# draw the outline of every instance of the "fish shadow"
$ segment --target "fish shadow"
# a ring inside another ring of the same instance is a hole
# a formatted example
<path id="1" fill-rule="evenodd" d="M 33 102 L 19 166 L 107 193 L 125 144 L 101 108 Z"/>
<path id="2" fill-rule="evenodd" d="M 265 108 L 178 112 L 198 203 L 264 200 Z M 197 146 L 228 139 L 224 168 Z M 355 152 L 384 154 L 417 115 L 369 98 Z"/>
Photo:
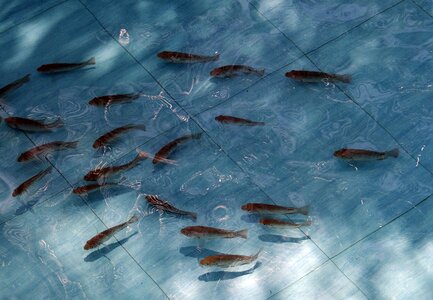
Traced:
<path id="1" fill-rule="evenodd" d="M 259 223 L 260 219 L 264 217 L 258 214 L 246 214 L 241 216 L 241 220 L 246 222 L 249 223 L 255 223 L 255 224 Z"/>
<path id="2" fill-rule="evenodd" d="M 110 244 L 94 251 L 87 255 L 83 260 L 87 262 L 91 262 L 95 261 L 100 258 L 103 257 L 112 251 L 125 243 L 132 237 L 137 234 L 138 234 L 138 231 L 137 231 L 125 238 L 116 242 Z"/>
<path id="3" fill-rule="evenodd" d="M 181 247 L 179 250 L 179 252 L 185 256 L 195 258 L 203 258 L 209 256 L 223 254 L 220 252 L 214 251 L 206 248 L 202 248 L 195 246 L 190 246 L 186 247 Z"/>
<path id="4" fill-rule="evenodd" d="M 221 271 L 209 272 L 201 275 L 197 278 L 201 281 L 209 282 L 213 281 L 228 280 L 234 279 L 243 276 L 251 274 L 255 271 L 254 270 L 260 267 L 262 263 L 260 262 L 256 262 L 256 263 L 253 267 L 249 269 L 244 271 L 236 272 Z"/>
<path id="5" fill-rule="evenodd" d="M 270 234 L 264 234 L 259 236 L 259 239 L 264 242 L 277 243 L 300 243 L 305 240 L 309 240 L 310 238 L 306 236 L 299 238 L 289 237 L 280 235 Z"/>
<path id="6" fill-rule="evenodd" d="M 17 209 L 15 213 L 16 216 L 21 215 L 27 212 L 27 211 L 31 211 L 34 205 L 36 205 L 39 201 L 39 199 L 34 199 L 36 200 L 32 200 L 24 204 Z"/>

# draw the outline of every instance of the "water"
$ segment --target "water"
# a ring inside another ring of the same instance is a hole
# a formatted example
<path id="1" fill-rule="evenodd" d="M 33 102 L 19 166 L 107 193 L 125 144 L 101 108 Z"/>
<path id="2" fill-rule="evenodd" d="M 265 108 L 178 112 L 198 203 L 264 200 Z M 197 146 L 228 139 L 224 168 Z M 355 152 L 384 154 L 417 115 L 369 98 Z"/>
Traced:
<path id="1" fill-rule="evenodd" d="M 0 294 L 2 299 L 41 298 L 198 299 L 345 299 L 432 298 L 431 232 L 433 204 L 432 127 L 433 7 L 430 1 L 315 1 L 263 1 L 259 0 L 183 1 L 21 1 L 2 5 L 0 28 L 1 86 L 31 72 L 31 81 L 1 101 L 0 117 L 9 115 L 39 119 L 62 117 L 66 128 L 47 134 L 17 132 L 0 123 Z M 204 132 L 201 139 L 181 146 L 172 156 L 179 164 L 155 168 L 149 160 L 114 179 L 123 185 L 80 197 L 71 193 L 72 188 L 84 184 L 82 176 L 93 167 L 126 163 L 135 157 L 137 149 L 153 154 L 168 142 L 183 135 Z M 267 230 L 258 224 L 258 219 L 243 212 L 240 205 L 253 201 L 300 207 L 309 204 L 312 226 L 289 230 Z M 216 240 L 200 244 L 180 234 L 180 228 L 194 224 L 234 229 L 249 229 L 249 239 Z M 331 156 L 334 150 L 344 147 L 384 150 L 399 147 L 400 158 L 374 162 L 347 164 Z M 292 69 L 319 70 L 353 75 L 352 84 L 300 84 L 283 76 Z M 198 266 L 200 258 L 218 253 L 253 254 L 262 249 L 258 263 L 225 270 Z M 49 155 L 48 161 L 15 162 L 20 153 L 36 145 L 56 140 L 79 141 L 78 149 Z M 156 58 L 156 53 L 167 49 L 209 55 L 221 53 L 220 61 L 193 65 L 170 65 Z M 129 227 L 96 251 L 83 251 L 84 243 L 96 233 L 127 220 L 134 214 L 141 216 L 140 222 Z M 208 76 L 213 67 L 237 63 L 266 69 L 266 77 L 247 76 L 218 80 Z M 41 75 L 34 70 L 43 63 L 86 60 L 95 56 L 96 67 L 57 75 Z M 198 222 L 161 213 L 145 204 L 144 195 L 156 194 L 180 208 L 198 213 Z M 92 147 L 94 140 L 105 132 L 130 123 L 146 125 L 146 131 L 131 131 L 111 147 L 96 152 Z M 89 106 L 87 101 L 99 95 L 139 92 L 142 97 L 132 103 L 104 108 Z M 56 169 L 18 198 L 10 197 L 15 186 L 52 164 Z M 220 113 L 266 122 L 266 126 L 246 127 L 223 125 L 213 120 Z"/>

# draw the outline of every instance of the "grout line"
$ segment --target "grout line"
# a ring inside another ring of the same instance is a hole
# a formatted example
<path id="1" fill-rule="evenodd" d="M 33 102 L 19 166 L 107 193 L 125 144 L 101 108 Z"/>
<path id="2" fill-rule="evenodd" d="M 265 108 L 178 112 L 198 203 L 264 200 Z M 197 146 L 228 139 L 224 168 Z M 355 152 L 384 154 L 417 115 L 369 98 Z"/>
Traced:
<path id="1" fill-rule="evenodd" d="M 415 5 L 430 17 L 433 18 L 433 15 L 430 13 L 414 0 L 411 0 L 411 2 Z"/>

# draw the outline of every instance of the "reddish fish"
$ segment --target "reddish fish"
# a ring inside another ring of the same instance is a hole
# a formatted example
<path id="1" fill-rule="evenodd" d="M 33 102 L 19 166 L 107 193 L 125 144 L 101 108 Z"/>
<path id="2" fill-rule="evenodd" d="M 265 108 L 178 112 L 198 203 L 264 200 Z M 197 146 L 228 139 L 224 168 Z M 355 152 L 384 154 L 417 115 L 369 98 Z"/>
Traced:
<path id="1" fill-rule="evenodd" d="M 51 131 L 54 129 L 62 127 L 64 125 L 63 121 L 59 118 L 51 123 L 46 124 L 41 121 L 17 117 L 10 117 L 5 119 L 5 121 L 9 127 L 19 130 L 23 131 L 32 132 L 42 132 Z"/>
<path id="2" fill-rule="evenodd" d="M 264 75 L 265 71 L 264 69 L 260 69 L 260 70 L 253 68 L 249 66 L 241 65 L 228 65 L 220 67 L 213 69 L 210 73 L 210 75 L 214 77 L 219 77 L 223 78 L 228 77 L 233 77 L 242 74 L 253 74 L 261 77 L 262 76 Z"/>
<path id="3" fill-rule="evenodd" d="M 37 71 L 43 73 L 53 73 L 64 72 L 79 69 L 89 65 L 95 65 L 96 63 L 94 56 L 87 61 L 78 63 L 60 63 L 44 64 L 37 68 Z"/>
<path id="4" fill-rule="evenodd" d="M 342 75 L 325 73 L 321 72 L 311 71 L 295 70 L 285 73 L 285 77 L 291 78 L 295 80 L 299 80 L 305 82 L 335 82 L 339 81 L 345 83 L 350 83 L 352 79 L 350 75 Z"/>
<path id="5" fill-rule="evenodd" d="M 162 51 L 164 52 L 159 52 L 157 55 L 159 58 L 172 63 L 198 63 L 205 62 L 214 61 L 218 60 L 220 56 L 219 54 L 215 54 L 214 56 L 207 56 L 192 54 L 179 52 L 167 51 Z"/>
<path id="6" fill-rule="evenodd" d="M 85 245 L 84 246 L 84 250 L 89 250 L 97 247 L 107 241 L 114 235 L 125 228 L 129 225 L 138 221 L 138 217 L 136 216 L 132 216 L 128 221 L 118 225 L 110 228 L 100 233 L 99 233 L 87 241 Z"/>
<path id="7" fill-rule="evenodd" d="M 247 239 L 248 230 L 246 229 L 238 231 L 234 231 L 216 228 L 203 226 L 190 226 L 182 229 L 181 233 L 188 237 L 199 238 L 199 239 L 204 238 L 208 239 L 219 238 L 234 238 L 239 237 Z"/>
<path id="8" fill-rule="evenodd" d="M 247 264 L 249 264 L 255 261 L 258 257 L 261 251 L 260 249 L 255 255 L 249 256 L 237 255 L 223 254 L 208 256 L 200 260 L 200 265 L 205 266 L 215 266 L 219 267 L 224 268 L 232 267 Z"/>
<path id="9" fill-rule="evenodd" d="M 108 106 L 114 104 L 128 103 L 140 97 L 140 94 L 137 94 L 131 93 L 129 94 L 124 94 L 108 95 L 96 97 L 89 101 L 89 104 L 95 106 Z"/>
<path id="10" fill-rule="evenodd" d="M 197 134 L 186 135 L 176 139 L 172 141 L 164 146 L 156 153 L 152 163 L 155 164 L 166 159 L 170 153 L 174 151 L 176 147 L 190 140 L 200 139 L 202 134 L 203 133 L 195 133 Z"/>
<path id="11" fill-rule="evenodd" d="M 125 132 L 136 129 L 145 131 L 146 130 L 144 125 L 127 125 L 120 127 L 106 133 L 100 137 L 94 142 L 93 147 L 94 149 L 99 148 L 106 145 L 110 143 L 120 135 Z"/>
<path id="12" fill-rule="evenodd" d="M 41 155 L 44 155 L 52 152 L 57 151 L 76 148 L 78 143 L 78 141 L 68 142 L 54 141 L 56 142 L 52 142 L 38 146 L 35 147 L 23 153 L 18 157 L 17 161 L 20 162 L 27 161 L 37 157 Z"/>
<path id="13" fill-rule="evenodd" d="M 271 214 L 299 214 L 308 215 L 308 206 L 306 206 L 298 208 L 288 207 L 276 205 L 260 203 L 247 203 L 241 207 L 243 211 L 247 211 L 252 213 Z"/>
<path id="14" fill-rule="evenodd" d="M 23 77 L 13 82 L 8 84 L 0 89 L 0 98 L 4 97 L 7 94 L 17 89 L 23 85 L 25 83 L 30 81 L 30 74 L 28 74 Z"/>
<path id="15" fill-rule="evenodd" d="M 309 226 L 313 222 L 309 221 L 302 223 L 295 223 L 290 221 L 286 221 L 274 219 L 262 218 L 264 219 L 260 219 L 260 223 L 263 225 L 271 227 L 276 227 L 285 228 L 289 227 L 290 228 L 298 228 L 302 226 Z"/>
<path id="16" fill-rule="evenodd" d="M 193 212 L 184 211 L 177 208 L 171 205 L 171 204 L 164 200 L 160 199 L 155 195 L 148 195 L 145 197 L 148 202 L 149 203 L 157 208 L 157 209 L 165 211 L 176 214 L 189 216 L 194 220 L 198 219 L 197 218 L 197 214 Z"/>
<path id="17" fill-rule="evenodd" d="M 98 184 L 92 184 L 78 187 L 74 189 L 73 188 L 73 193 L 76 194 L 80 195 L 81 194 L 87 194 L 100 189 L 104 187 L 108 187 L 119 186 L 119 184 L 118 183 L 110 182 L 106 182 L 108 183 Z"/>
<path id="18" fill-rule="evenodd" d="M 399 156 L 399 149 L 397 148 L 393 149 L 389 151 L 382 152 L 378 152 L 369 150 L 357 149 L 348 149 L 344 148 L 334 152 L 334 156 L 340 158 L 347 160 L 357 161 L 372 160 L 381 160 L 385 159 L 389 157 L 395 157 L 395 158 Z"/>
<path id="19" fill-rule="evenodd" d="M 13 191 L 12 196 L 15 197 L 23 193 L 34 183 L 46 175 L 51 172 L 52 168 L 51 166 L 46 169 L 38 173 L 22 183 Z"/>
<path id="20" fill-rule="evenodd" d="M 261 126 L 266 124 L 263 122 L 252 121 L 250 120 L 236 117 L 223 115 L 220 115 L 216 117 L 215 116 L 215 120 L 221 123 L 226 124 L 235 124 L 239 125 L 256 126 Z"/>

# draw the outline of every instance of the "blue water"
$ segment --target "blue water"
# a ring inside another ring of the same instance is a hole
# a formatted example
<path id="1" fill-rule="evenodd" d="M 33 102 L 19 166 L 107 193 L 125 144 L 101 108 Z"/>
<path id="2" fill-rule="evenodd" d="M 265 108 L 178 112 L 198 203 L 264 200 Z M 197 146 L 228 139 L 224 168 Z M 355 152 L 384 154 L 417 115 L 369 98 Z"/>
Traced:
<path id="1" fill-rule="evenodd" d="M 16 116 L 40 119 L 62 117 L 66 128 L 50 133 L 21 133 L 0 123 L 0 299 L 337 299 L 429 299 L 433 297 L 432 229 L 433 198 L 433 5 L 431 1 L 355 0 L 306 1 L 272 0 L 171 1 L 49 0 L 42 1 L 20 0 L 0 4 L 0 87 L 31 72 L 31 81 L 1 100 L 0 117 Z M 83 197 L 72 194 L 72 188 L 84 184 L 83 175 L 96 166 L 124 164 L 136 156 L 136 148 L 153 154 L 172 140 L 182 135 L 203 132 L 203 137 L 180 148 L 172 156 L 179 164 L 155 169 L 149 160 L 112 180 L 121 181 L 123 188 L 108 189 Z M 267 229 L 239 208 L 247 202 L 261 202 L 292 206 L 310 205 L 309 227 L 276 231 Z M 180 234 L 180 228 L 194 224 L 234 229 L 249 229 L 249 239 L 215 240 L 201 244 Z M 350 164 L 336 159 L 331 153 L 342 147 L 386 150 L 398 147 L 401 155 L 396 159 Z M 46 162 L 17 163 L 16 157 L 28 148 L 54 140 L 79 141 L 79 148 L 49 155 Z M 293 69 L 318 70 L 354 76 L 351 84 L 303 84 L 284 77 L 284 73 Z M 199 259 L 216 253 L 253 254 L 263 249 L 256 264 L 228 269 L 199 267 Z M 203 64 L 171 65 L 157 59 L 156 54 L 164 49 L 204 54 L 221 53 L 220 61 Z M 228 79 L 210 79 L 209 71 L 224 64 L 244 64 L 266 69 L 266 77 L 244 76 Z M 106 151 L 95 151 L 91 144 L 103 133 L 128 123 L 145 124 L 147 131 L 131 131 Z M 97 233 L 127 220 L 134 213 L 142 218 L 95 251 L 82 250 L 86 241 Z M 147 194 L 156 194 L 183 209 L 198 212 L 198 222 L 161 213 L 148 206 L 143 198 Z M 57 75 L 41 75 L 34 70 L 43 63 L 85 61 L 94 55 L 96 67 Z M 96 95 L 140 92 L 143 96 L 135 102 L 104 109 L 86 104 Z M 222 125 L 213 119 L 220 113 L 266 122 L 266 127 L 242 127 Z M 11 196 L 15 186 L 52 164 L 56 169 L 17 198 Z M 122 29 L 129 35 L 118 37 Z"/>

